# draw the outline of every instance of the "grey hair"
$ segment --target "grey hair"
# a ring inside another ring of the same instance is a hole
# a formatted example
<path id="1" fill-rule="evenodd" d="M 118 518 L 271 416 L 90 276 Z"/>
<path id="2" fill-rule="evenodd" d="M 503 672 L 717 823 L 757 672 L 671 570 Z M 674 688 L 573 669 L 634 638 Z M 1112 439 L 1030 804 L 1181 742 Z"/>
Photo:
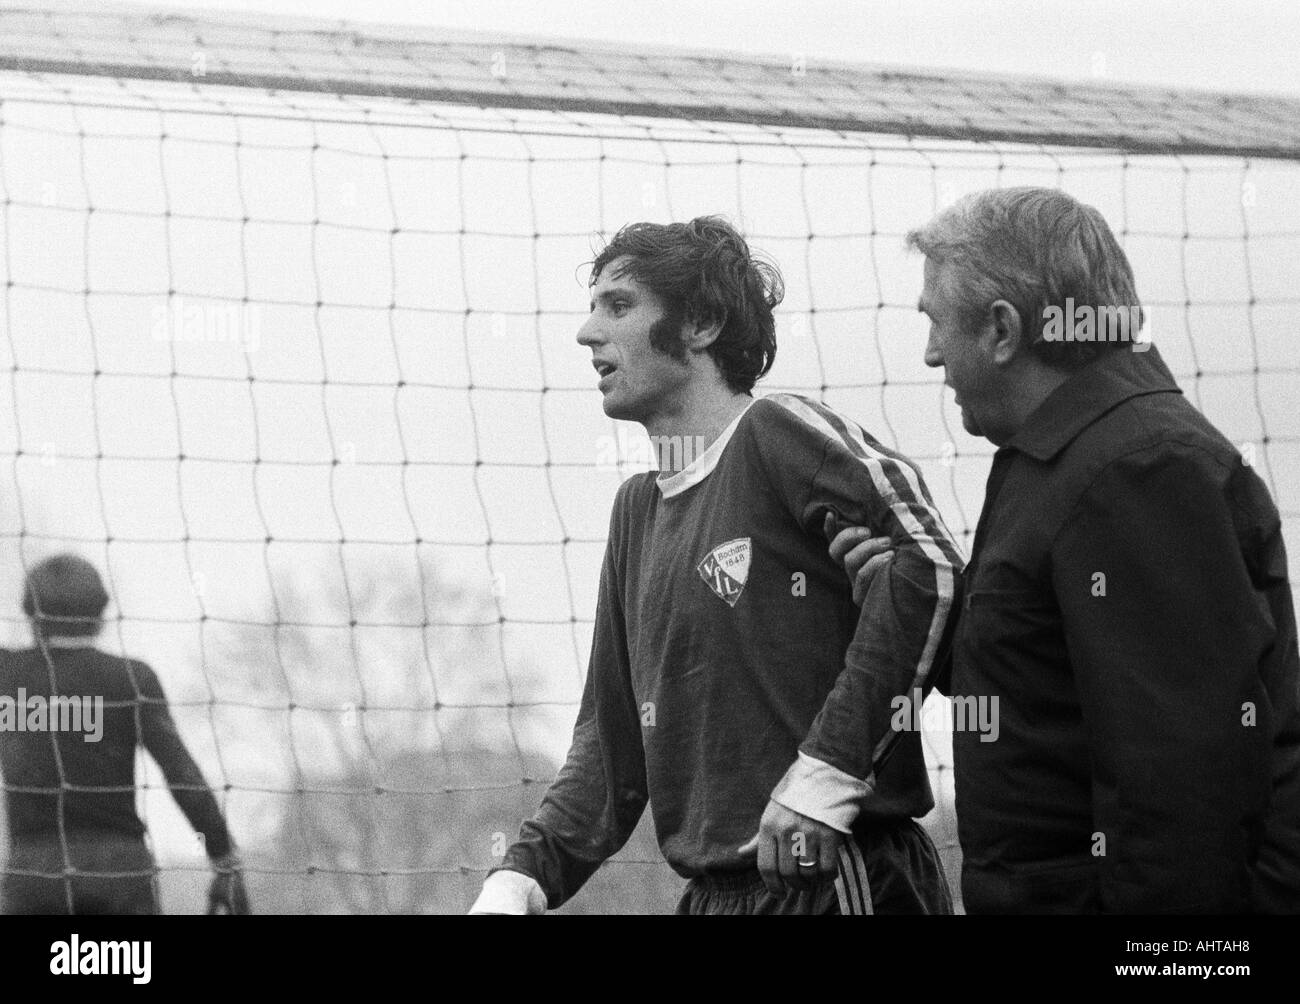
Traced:
<path id="1" fill-rule="evenodd" d="M 1006 300 L 1016 308 L 1029 349 L 1045 364 L 1065 370 L 1077 369 L 1108 349 L 1126 346 L 1119 340 L 1073 341 L 1044 339 L 1048 307 L 1065 308 L 1068 297 L 1078 306 L 1118 308 L 1126 320 L 1131 309 L 1137 315 L 1139 331 L 1145 319 L 1128 259 L 1100 212 L 1058 189 L 1026 186 L 987 190 L 967 195 L 906 236 L 907 244 L 935 262 L 950 266 L 962 325 L 969 328 L 981 327 L 994 300 Z M 1135 339 L 1138 333 L 1125 327 L 1124 339 Z"/>

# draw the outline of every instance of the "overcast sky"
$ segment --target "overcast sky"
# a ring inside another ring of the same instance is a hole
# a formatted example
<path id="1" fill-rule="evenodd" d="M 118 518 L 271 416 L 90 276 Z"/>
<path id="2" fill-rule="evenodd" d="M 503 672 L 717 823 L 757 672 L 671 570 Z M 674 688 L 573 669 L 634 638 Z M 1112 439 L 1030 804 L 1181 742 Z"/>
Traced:
<path id="1" fill-rule="evenodd" d="M 1186 1 L 1180 0 L 883 0 L 715 0 L 651 0 L 635 4 L 590 0 L 197 0 L 170 4 L 172 8 L 258 11 L 317 18 L 444 26 L 460 29 L 778 54 L 796 52 L 846 61 L 1078 78 L 1102 75 L 1113 80 L 1220 89 L 1300 93 L 1300 6 L 1291 0 Z"/>

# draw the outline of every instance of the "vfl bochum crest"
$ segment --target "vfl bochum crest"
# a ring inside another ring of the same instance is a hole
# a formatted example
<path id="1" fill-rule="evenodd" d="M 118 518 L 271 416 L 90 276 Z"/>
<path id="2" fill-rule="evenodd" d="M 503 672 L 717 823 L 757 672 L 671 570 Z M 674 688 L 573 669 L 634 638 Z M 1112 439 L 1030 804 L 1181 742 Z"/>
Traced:
<path id="1" fill-rule="evenodd" d="M 700 575 L 717 596 L 734 608 L 747 581 L 751 558 L 751 538 L 739 538 L 724 543 L 714 548 L 697 566 Z"/>

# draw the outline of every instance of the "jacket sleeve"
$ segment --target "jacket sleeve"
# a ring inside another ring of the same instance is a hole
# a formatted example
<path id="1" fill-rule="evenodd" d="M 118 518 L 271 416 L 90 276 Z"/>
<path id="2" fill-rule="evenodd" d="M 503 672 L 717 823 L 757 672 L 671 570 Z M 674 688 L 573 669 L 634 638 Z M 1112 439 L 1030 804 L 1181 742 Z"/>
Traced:
<path id="1" fill-rule="evenodd" d="M 195 831 L 203 836 L 207 855 L 214 861 L 228 856 L 233 850 L 231 838 L 217 802 L 179 732 L 170 712 L 161 684 L 152 669 L 136 662 L 134 672 L 140 703 L 141 741 L 162 771 L 173 797 Z"/>
<path id="2" fill-rule="evenodd" d="M 573 896 L 602 863 L 622 847 L 636 827 L 648 799 L 640 718 L 630 682 L 629 652 L 619 582 L 619 516 L 629 483 L 625 483 L 616 502 L 602 570 L 592 648 L 578 717 L 566 761 L 535 814 L 522 825 L 519 839 L 509 848 L 500 867 L 528 875 L 539 883 L 552 910 Z"/>
<path id="3" fill-rule="evenodd" d="M 877 575 L 862 604 L 854 637 L 847 650 L 843 668 L 800 749 L 798 758 L 774 791 L 773 799 L 790 809 L 847 833 L 898 733 L 891 726 L 900 699 L 920 702 L 947 642 L 962 558 L 914 465 L 883 447 L 854 424 L 827 407 L 786 394 L 768 398 L 786 411 L 775 413 L 765 436 L 770 478 L 805 531 L 821 538 L 824 514 L 833 512 L 841 524 L 861 525 L 890 537 L 895 550 L 887 571 Z M 795 457 L 811 458 L 811 472 L 800 472 Z"/>
<path id="4" fill-rule="evenodd" d="M 1236 472 L 1198 448 L 1163 445 L 1113 461 L 1092 483 L 1054 541 L 1051 552 L 1053 584 L 1062 615 L 1069 659 L 1090 741 L 1094 833 L 1087 835 L 1100 867 L 1103 912 L 1230 912 L 1242 909 L 1252 808 L 1267 801 L 1269 778 L 1268 700 L 1258 668 L 1277 636 L 1266 598 L 1253 587 L 1234 525 L 1232 486 L 1256 475 L 1238 463 Z"/>

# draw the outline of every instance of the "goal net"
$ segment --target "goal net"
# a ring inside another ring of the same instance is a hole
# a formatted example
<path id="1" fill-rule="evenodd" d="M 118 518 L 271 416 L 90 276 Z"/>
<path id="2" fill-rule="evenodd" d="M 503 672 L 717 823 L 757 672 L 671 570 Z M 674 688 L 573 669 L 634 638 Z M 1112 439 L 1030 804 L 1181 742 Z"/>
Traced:
<path id="1" fill-rule="evenodd" d="M 766 59 L 109 7 L 90 13 L 57 7 L 0 11 L 0 254 L 3 258 L 0 437 L 0 642 L 29 644 L 20 604 L 23 568 L 70 549 L 99 565 L 113 599 L 101 647 L 150 662 L 243 850 L 254 907 L 260 911 L 463 912 L 564 758 L 584 678 L 608 514 L 619 481 L 653 462 L 639 429 L 606 420 L 577 330 L 587 310 L 584 262 L 623 223 L 724 213 L 783 268 L 777 364 L 759 391 L 791 390 L 825 400 L 918 462 L 950 526 L 969 550 L 991 450 L 965 434 L 937 373 L 922 365 L 921 261 L 904 251 L 903 234 L 967 191 L 1016 184 L 1058 185 L 1101 210 L 1130 254 L 1154 339 L 1192 401 L 1235 442 L 1272 488 L 1292 539 L 1300 527 L 1300 273 L 1300 103 L 1291 100 L 864 68 L 824 63 L 797 53 Z M 142 761 L 141 812 L 149 826 L 169 913 L 200 908 L 207 862 L 154 767 Z M 681 887 L 645 827 L 567 909 L 609 912 L 670 910 Z M 949 737 L 940 725 L 926 734 L 938 807 L 926 821 L 957 879 Z"/>

